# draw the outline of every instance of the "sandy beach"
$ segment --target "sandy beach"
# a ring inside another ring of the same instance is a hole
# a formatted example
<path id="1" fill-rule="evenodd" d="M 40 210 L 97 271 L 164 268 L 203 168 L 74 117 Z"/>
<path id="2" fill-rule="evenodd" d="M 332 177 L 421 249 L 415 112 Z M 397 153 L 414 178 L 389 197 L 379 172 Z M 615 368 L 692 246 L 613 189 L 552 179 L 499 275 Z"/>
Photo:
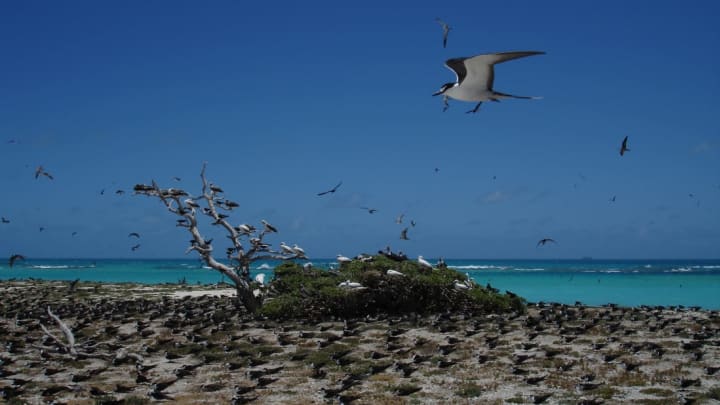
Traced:
<path id="1" fill-rule="evenodd" d="M 440 314 L 431 316 L 379 317 L 349 320 L 335 319 L 278 322 L 254 318 L 237 310 L 227 286 L 148 285 L 81 283 L 71 292 L 68 282 L 5 281 L 0 284 L 3 300 L 0 306 L 0 390 L 5 403 L 135 404 L 162 401 L 177 403 L 346 403 L 369 404 L 427 403 L 636 403 L 657 404 L 720 403 L 720 317 L 717 311 L 681 308 L 645 307 L 640 308 L 571 306 L 556 304 L 529 304 L 527 314 L 481 315 Z M 47 313 L 48 306 L 72 330 L 75 340 L 73 355 L 60 327 Z M 60 341 L 50 338 L 43 327 Z"/>

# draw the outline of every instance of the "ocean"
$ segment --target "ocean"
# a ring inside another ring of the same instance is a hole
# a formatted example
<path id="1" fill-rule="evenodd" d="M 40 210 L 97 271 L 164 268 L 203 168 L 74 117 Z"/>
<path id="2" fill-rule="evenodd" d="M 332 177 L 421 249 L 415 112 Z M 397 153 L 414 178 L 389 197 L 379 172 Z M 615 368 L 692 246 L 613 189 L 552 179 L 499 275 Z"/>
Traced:
<path id="1" fill-rule="evenodd" d="M 492 286 L 502 291 L 509 290 L 533 302 L 557 302 L 571 304 L 578 302 L 588 305 L 618 304 L 624 306 L 697 306 L 707 309 L 720 310 L 720 260 L 502 260 L 472 259 L 454 260 L 445 259 L 448 266 L 468 275 L 479 284 Z M 217 272 L 206 267 L 197 259 L 140 260 L 110 259 L 29 259 L 16 262 L 12 269 L 5 263 L 0 264 L 0 279 L 17 279 L 76 280 L 106 282 L 133 282 L 149 284 L 185 282 L 195 284 L 212 284 L 226 280 Z M 267 280 L 272 278 L 272 270 L 278 262 L 256 262 L 252 269 L 252 275 L 265 272 Z M 312 260 L 314 267 L 325 268 L 338 267 L 334 259 Z"/>

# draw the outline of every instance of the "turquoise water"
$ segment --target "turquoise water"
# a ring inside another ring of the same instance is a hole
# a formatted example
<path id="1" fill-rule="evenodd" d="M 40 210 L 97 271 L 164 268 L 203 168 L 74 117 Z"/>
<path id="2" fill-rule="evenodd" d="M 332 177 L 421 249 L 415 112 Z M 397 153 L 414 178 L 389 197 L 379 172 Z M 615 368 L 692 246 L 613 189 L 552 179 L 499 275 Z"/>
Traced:
<path id="1" fill-rule="evenodd" d="M 611 303 L 628 306 L 649 305 L 673 305 L 698 306 L 708 309 L 720 309 L 720 260 L 484 260 L 445 260 L 449 266 L 472 277 L 477 283 L 515 292 L 531 301 L 559 302 L 571 304 L 577 301 L 590 305 L 600 305 Z M 12 269 L 5 262 L 0 267 L 0 279 L 23 279 L 32 278 L 58 280 L 80 279 L 86 281 L 158 283 L 175 283 L 183 279 L 190 283 L 212 284 L 224 280 L 220 274 L 203 266 L 198 260 L 180 259 L 160 260 L 58 259 L 30 260 L 17 262 Z M 270 278 L 275 263 L 258 262 L 253 266 L 252 275 L 263 272 Z M 314 266 L 323 268 L 338 267 L 333 259 L 313 261 Z"/>

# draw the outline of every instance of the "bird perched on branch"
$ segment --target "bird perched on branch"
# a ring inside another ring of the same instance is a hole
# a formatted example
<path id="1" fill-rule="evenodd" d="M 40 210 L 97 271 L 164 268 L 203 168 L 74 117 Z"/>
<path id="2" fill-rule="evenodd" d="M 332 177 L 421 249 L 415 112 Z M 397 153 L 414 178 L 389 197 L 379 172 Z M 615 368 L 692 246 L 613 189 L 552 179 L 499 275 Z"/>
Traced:
<path id="1" fill-rule="evenodd" d="M 275 227 L 270 224 L 265 220 L 264 219 L 260 221 L 264 226 L 264 228 L 265 232 L 272 233 L 277 233 L 278 231 Z"/>

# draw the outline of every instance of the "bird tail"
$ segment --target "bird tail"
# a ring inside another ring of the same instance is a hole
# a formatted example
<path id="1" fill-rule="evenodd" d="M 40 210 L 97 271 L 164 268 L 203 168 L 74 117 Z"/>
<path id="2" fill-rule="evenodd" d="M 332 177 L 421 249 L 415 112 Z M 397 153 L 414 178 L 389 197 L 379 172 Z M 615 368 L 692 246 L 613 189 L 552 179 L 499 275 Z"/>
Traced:
<path id="1" fill-rule="evenodd" d="M 538 100 L 543 98 L 544 97 L 536 96 L 521 96 L 508 94 L 495 91 L 494 90 L 493 95 L 499 99 L 506 98 L 525 99 L 529 99 Z M 498 100 L 493 100 L 496 101 L 500 101 Z"/>

